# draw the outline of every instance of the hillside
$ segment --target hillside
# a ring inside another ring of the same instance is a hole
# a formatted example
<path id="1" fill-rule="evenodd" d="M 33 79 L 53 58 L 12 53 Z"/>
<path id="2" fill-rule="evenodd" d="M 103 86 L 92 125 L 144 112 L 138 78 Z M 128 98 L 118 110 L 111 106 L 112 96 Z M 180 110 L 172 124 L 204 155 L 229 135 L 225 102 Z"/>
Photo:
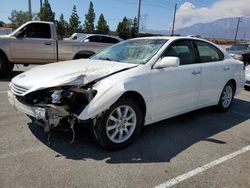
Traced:
<path id="1" fill-rule="evenodd" d="M 232 39 L 234 38 L 237 24 L 237 20 L 234 16 L 233 18 L 226 18 L 207 23 L 202 23 L 196 24 L 192 26 L 176 30 L 174 34 L 189 35 L 200 35 L 205 37 L 214 38 Z M 238 34 L 237 39 L 250 39 L 250 17 L 243 17 L 240 22 Z M 168 35 L 172 32 L 167 30 L 163 31 L 163 30 L 159 31 L 153 30 L 147 30 L 143 32 L 154 33 L 156 33 L 161 34 Z"/>

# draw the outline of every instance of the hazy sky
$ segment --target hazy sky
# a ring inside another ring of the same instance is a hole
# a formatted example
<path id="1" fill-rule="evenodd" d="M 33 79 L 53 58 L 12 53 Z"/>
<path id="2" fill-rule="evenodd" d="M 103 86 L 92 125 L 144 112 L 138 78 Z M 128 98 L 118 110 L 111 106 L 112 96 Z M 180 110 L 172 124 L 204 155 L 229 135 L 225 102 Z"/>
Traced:
<path id="1" fill-rule="evenodd" d="M 141 22 L 143 27 L 147 29 L 162 30 L 171 29 L 171 24 L 173 17 L 175 3 L 178 4 L 176 19 L 176 28 L 179 28 L 191 25 L 195 23 L 212 21 L 221 18 L 243 16 L 250 16 L 250 0 L 191 0 L 187 1 L 183 0 L 142 0 L 141 15 Z M 92 0 L 96 16 L 96 22 L 102 12 L 112 31 L 115 30 L 119 21 L 125 16 L 129 18 L 133 18 L 137 16 L 138 0 Z M 76 5 L 78 14 L 82 23 L 84 22 L 85 15 L 87 12 L 89 4 L 89 0 L 49 0 L 53 11 L 56 13 L 56 18 L 57 20 L 62 12 L 66 20 L 68 20 L 72 12 L 73 5 Z M 27 11 L 28 9 L 28 0 L 0 0 L 0 21 L 9 22 L 8 18 L 10 15 L 12 9 Z M 38 12 L 40 8 L 40 0 L 32 0 L 32 12 Z"/>

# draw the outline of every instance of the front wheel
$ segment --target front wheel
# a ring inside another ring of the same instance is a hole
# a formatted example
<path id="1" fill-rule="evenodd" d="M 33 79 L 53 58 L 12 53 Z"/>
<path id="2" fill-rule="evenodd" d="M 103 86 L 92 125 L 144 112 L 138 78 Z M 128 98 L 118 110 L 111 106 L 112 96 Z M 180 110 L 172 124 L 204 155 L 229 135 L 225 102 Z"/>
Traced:
<path id="1" fill-rule="evenodd" d="M 227 111 L 230 107 L 232 103 L 234 95 L 235 89 L 233 84 L 231 83 L 233 82 L 228 82 L 223 89 L 223 90 L 221 94 L 219 102 L 217 106 L 218 106 L 219 110 L 223 111 Z"/>
<path id="2" fill-rule="evenodd" d="M 138 104 L 134 100 L 128 99 L 121 99 L 113 105 L 101 116 L 103 117 L 98 118 L 97 122 L 92 129 L 94 131 L 92 135 L 94 135 L 95 140 L 103 147 L 107 149 L 118 149 L 122 148 L 126 146 L 134 140 L 139 134 L 141 130 L 142 124 L 142 113 L 140 108 Z"/>

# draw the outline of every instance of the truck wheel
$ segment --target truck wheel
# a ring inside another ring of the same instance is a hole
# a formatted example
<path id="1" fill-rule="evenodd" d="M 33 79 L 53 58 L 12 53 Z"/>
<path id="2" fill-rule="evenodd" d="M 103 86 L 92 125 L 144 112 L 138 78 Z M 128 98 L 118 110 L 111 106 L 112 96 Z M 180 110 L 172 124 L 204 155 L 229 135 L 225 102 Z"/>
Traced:
<path id="1" fill-rule="evenodd" d="M 14 67 L 14 64 L 10 63 L 9 64 L 9 70 L 11 73 Z"/>
<path id="2" fill-rule="evenodd" d="M 10 74 L 13 68 L 13 64 L 9 65 L 11 64 L 9 64 L 7 59 L 4 55 L 0 54 L 0 78 L 2 78 Z"/>
<path id="3" fill-rule="evenodd" d="M 128 99 L 121 99 L 110 107 L 110 109 L 104 112 L 103 116 L 98 118 L 96 123 L 91 129 L 93 132 L 92 136 L 93 136 L 96 142 L 104 148 L 114 150 L 120 149 L 126 146 L 132 142 L 139 134 L 141 130 L 142 126 L 143 119 L 141 110 L 138 104 L 134 100 Z"/>

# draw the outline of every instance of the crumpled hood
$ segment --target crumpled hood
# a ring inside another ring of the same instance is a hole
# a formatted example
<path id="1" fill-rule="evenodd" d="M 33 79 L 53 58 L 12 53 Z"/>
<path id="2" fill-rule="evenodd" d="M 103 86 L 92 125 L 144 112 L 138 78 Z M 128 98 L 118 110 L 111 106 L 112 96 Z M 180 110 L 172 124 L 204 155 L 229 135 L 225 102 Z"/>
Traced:
<path id="1" fill-rule="evenodd" d="M 100 60 L 82 59 L 74 60 L 55 63 L 39 66 L 31 69 L 17 76 L 12 79 L 12 83 L 25 88 L 29 89 L 28 93 L 39 89 L 58 86 L 73 84 L 86 84 L 94 80 L 112 73 L 118 71 L 135 66 L 134 64 L 122 63 L 107 61 Z M 83 83 L 79 83 L 80 79 Z"/>

